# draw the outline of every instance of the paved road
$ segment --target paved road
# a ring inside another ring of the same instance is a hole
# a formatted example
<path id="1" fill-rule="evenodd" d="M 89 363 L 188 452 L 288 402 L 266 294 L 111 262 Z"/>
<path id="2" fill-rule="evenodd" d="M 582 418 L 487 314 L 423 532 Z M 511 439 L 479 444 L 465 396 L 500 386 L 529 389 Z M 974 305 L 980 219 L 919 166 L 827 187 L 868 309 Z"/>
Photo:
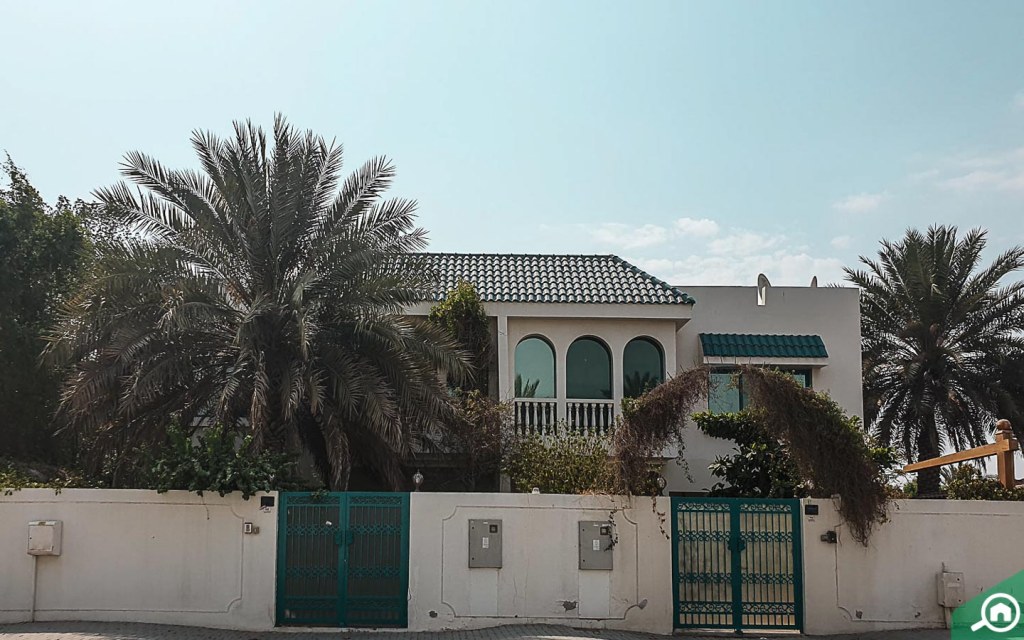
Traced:
<path id="1" fill-rule="evenodd" d="M 562 626 L 536 625 L 505 626 L 480 630 L 425 633 L 391 632 L 386 633 L 368 632 L 303 631 L 244 632 L 189 627 L 127 623 L 66 622 L 41 622 L 0 626 L 0 637 L 4 640 L 324 640 L 329 637 L 347 640 L 662 640 L 666 636 L 617 631 L 600 631 L 580 630 Z M 841 636 L 833 636 L 831 640 L 949 640 L 949 631 L 936 630 L 875 633 Z M 763 637 L 754 631 L 742 637 L 750 639 L 759 639 Z M 733 636 L 727 634 L 714 636 L 719 640 Z M 777 634 L 767 638 L 781 638 Z"/>

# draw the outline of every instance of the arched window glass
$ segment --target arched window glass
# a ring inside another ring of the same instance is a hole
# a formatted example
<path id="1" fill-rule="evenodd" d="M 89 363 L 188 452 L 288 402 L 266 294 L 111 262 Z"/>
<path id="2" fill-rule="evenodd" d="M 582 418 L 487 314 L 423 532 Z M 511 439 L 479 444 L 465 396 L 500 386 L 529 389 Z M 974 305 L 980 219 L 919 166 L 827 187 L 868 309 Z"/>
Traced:
<path id="1" fill-rule="evenodd" d="M 612 399 L 611 355 L 606 346 L 594 338 L 579 338 L 571 344 L 567 352 L 566 369 L 566 389 L 568 398 L 579 399 Z"/>
<path id="2" fill-rule="evenodd" d="M 628 398 L 635 398 L 655 387 L 664 381 L 664 360 L 663 353 L 659 345 L 649 338 L 635 338 L 626 345 L 623 357 L 623 374 L 624 396 Z"/>
<path id="3" fill-rule="evenodd" d="M 537 337 L 529 337 L 520 341 L 516 347 L 514 356 L 515 364 L 515 398 L 553 398 L 555 394 L 555 359 L 553 347 L 545 340 Z"/>

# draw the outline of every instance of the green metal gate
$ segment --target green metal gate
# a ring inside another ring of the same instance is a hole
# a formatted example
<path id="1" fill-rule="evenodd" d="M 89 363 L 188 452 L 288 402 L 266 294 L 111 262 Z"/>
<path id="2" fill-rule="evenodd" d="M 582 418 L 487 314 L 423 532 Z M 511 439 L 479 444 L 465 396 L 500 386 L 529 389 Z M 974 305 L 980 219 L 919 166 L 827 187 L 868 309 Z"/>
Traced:
<path id="1" fill-rule="evenodd" d="M 409 535 L 409 495 L 405 493 L 351 493 L 281 493 L 277 580 L 277 624 L 284 625 L 356 627 L 407 627 Z"/>
<path id="2" fill-rule="evenodd" d="M 800 534 L 800 509 L 798 500 L 727 498 L 694 498 L 672 497 L 674 628 L 768 629 L 803 629 L 803 599 Z"/>

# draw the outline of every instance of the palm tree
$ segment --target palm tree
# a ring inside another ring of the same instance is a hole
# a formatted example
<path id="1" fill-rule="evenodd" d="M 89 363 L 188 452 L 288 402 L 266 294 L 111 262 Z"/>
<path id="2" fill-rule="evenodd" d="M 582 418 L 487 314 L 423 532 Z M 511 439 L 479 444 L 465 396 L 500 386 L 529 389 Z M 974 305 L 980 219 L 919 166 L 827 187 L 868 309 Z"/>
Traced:
<path id="1" fill-rule="evenodd" d="M 1024 266 L 1024 247 L 1015 247 L 998 256 L 988 267 L 980 268 L 981 254 L 986 245 L 986 232 L 974 229 L 958 239 L 956 227 L 932 226 L 926 234 L 910 229 L 899 242 L 882 241 L 878 259 L 859 258 L 867 270 L 845 269 L 848 280 L 862 289 L 861 306 L 866 416 L 868 424 L 883 445 L 895 446 L 910 460 L 925 460 L 936 457 L 945 449 L 959 450 L 983 444 L 1007 393 L 1002 362 L 1024 352 L 1024 282 L 1005 283 L 1004 279 Z M 939 472 L 934 469 L 919 473 L 919 492 L 924 495 L 939 491 Z"/>
<path id="2" fill-rule="evenodd" d="M 425 231 L 413 227 L 415 201 L 381 198 L 395 174 L 386 158 L 372 158 L 338 188 L 343 149 L 309 132 L 301 133 L 276 117 L 271 148 L 261 127 L 235 122 L 233 138 L 224 141 L 209 133 L 195 132 L 191 140 L 203 170 L 170 170 L 141 152 L 127 154 L 121 172 L 138 190 L 122 182 L 94 194 L 129 232 L 100 253 L 94 274 L 68 305 L 51 338 L 49 353 L 72 370 L 64 389 L 62 411 L 72 426 L 97 438 L 98 444 L 157 441 L 172 416 L 187 425 L 204 415 L 251 430 L 258 448 L 310 452 L 325 483 L 334 490 L 346 489 L 353 459 L 374 464 L 394 489 L 404 484 L 397 462 L 420 433 L 438 426 L 451 414 L 446 388 L 436 372 L 440 369 L 457 378 L 468 370 L 466 357 L 443 330 L 402 315 L 405 307 L 419 298 L 426 281 L 422 268 L 410 253 L 425 247 Z"/>

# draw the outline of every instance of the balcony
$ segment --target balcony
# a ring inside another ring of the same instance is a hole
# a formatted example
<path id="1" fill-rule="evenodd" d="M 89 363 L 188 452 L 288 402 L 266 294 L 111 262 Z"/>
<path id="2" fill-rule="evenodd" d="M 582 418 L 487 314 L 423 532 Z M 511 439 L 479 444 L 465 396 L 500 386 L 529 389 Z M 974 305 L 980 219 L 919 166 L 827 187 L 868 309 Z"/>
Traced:
<path id="1" fill-rule="evenodd" d="M 518 435 L 526 436 L 530 435 L 551 436 L 556 435 L 558 425 L 562 423 L 572 432 L 590 436 L 604 436 L 609 434 L 614 426 L 617 413 L 615 401 L 601 399 L 587 400 L 575 399 L 562 401 L 554 399 L 516 398 L 513 402 L 515 430 Z"/>

